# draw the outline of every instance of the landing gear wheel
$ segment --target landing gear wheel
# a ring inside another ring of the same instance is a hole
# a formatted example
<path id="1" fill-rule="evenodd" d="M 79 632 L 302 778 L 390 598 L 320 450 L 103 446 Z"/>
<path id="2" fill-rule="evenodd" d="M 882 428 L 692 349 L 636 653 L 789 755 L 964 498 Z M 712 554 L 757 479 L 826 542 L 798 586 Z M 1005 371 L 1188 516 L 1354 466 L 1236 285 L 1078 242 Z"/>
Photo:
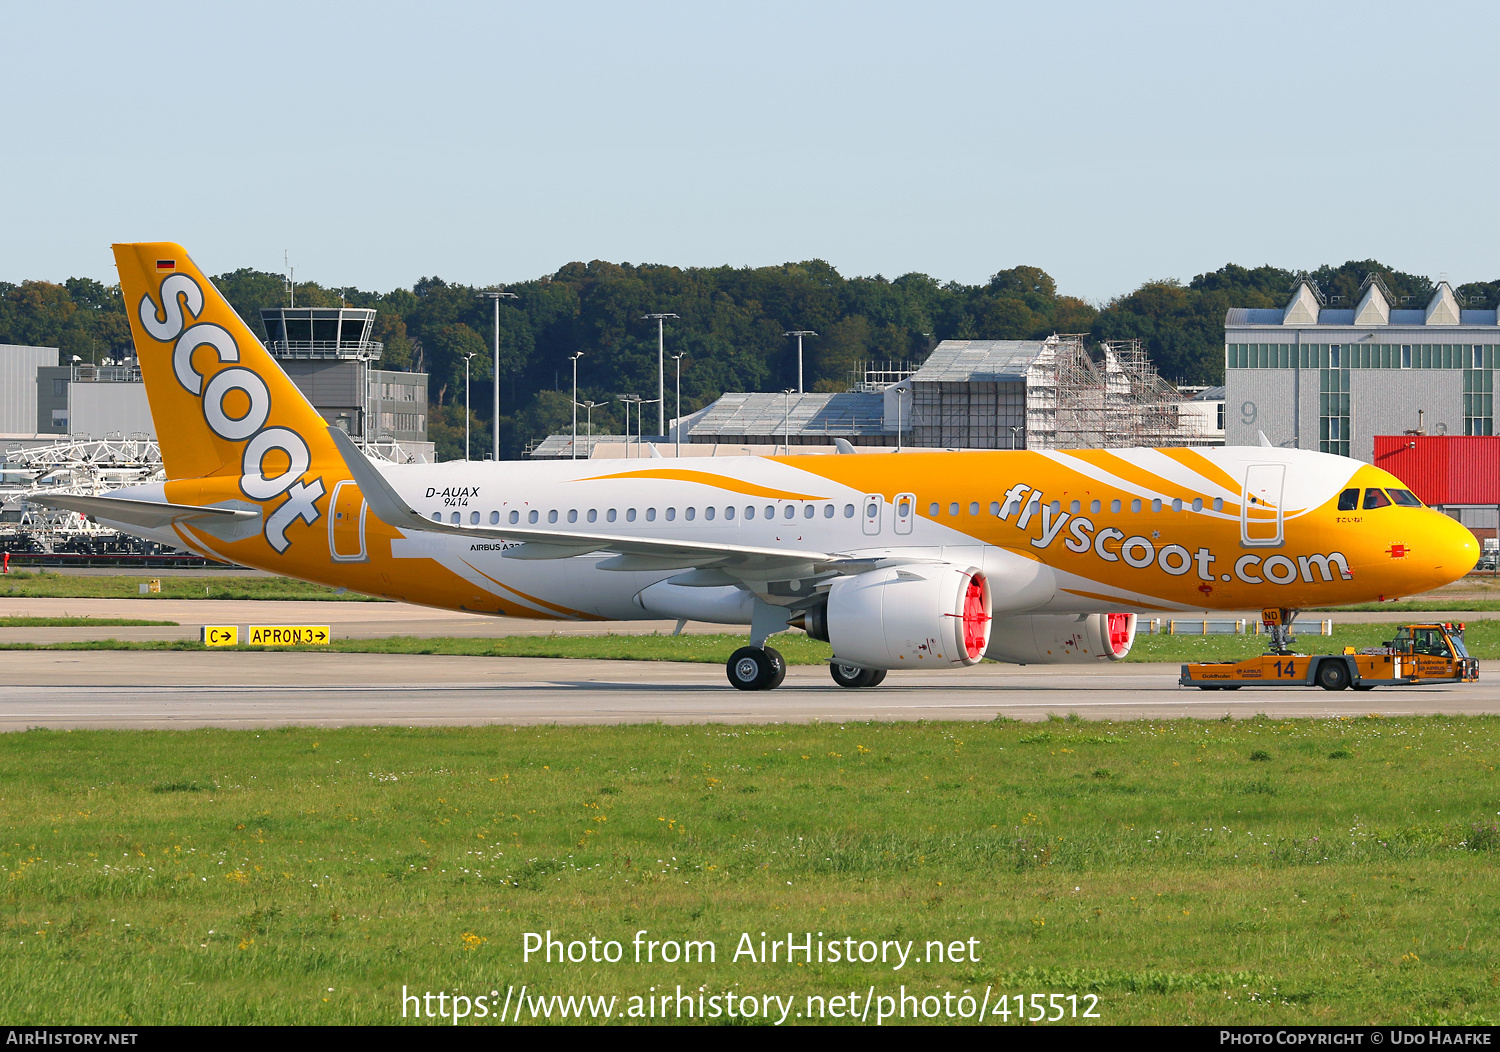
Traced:
<path id="1" fill-rule="evenodd" d="M 881 669 L 873 670 L 874 675 L 870 686 L 878 686 L 883 682 L 887 674 L 887 670 Z"/>
<path id="2" fill-rule="evenodd" d="M 770 682 L 763 688 L 768 690 L 777 688 L 782 684 L 786 676 L 787 666 L 783 656 L 780 652 L 770 647 L 764 647 L 764 652 L 770 659 L 774 667 L 774 674 Z"/>
<path id="3" fill-rule="evenodd" d="M 776 664 L 765 649 L 756 647 L 743 647 L 733 652 L 726 665 L 726 671 L 730 684 L 739 690 L 754 691 L 769 689 L 776 677 Z M 782 667 L 784 675 L 784 661 Z"/>
<path id="4" fill-rule="evenodd" d="M 1317 682 L 1320 687 L 1326 690 L 1335 691 L 1344 689 L 1350 685 L 1350 676 L 1345 662 L 1326 660 L 1320 665 L 1317 675 Z"/>
<path id="5" fill-rule="evenodd" d="M 863 688 L 875 686 L 884 679 L 884 670 L 867 669 L 856 666 L 842 664 L 835 662 L 830 665 L 831 676 L 839 686 L 850 688 Z"/>

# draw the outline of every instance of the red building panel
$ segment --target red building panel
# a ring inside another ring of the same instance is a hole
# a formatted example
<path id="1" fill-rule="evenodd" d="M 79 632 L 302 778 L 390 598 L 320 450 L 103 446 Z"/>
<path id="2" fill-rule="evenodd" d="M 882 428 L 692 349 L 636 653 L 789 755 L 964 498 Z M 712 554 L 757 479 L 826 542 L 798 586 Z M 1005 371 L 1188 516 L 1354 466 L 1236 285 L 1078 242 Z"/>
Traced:
<path id="1" fill-rule="evenodd" d="M 1428 505 L 1500 505 L 1500 436 L 1389 435 L 1374 437 L 1374 464 L 1405 482 L 1414 493 Z"/>

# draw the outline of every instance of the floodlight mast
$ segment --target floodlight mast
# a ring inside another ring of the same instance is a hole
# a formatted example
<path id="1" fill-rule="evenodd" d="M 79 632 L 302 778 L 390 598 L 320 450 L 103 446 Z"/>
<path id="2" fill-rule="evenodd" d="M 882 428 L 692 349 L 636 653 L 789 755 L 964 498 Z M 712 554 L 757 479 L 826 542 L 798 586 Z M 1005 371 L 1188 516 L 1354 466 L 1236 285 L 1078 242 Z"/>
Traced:
<path id="1" fill-rule="evenodd" d="M 818 336 L 817 332 L 810 330 L 794 330 L 783 332 L 784 336 L 793 336 L 797 338 L 798 357 L 797 378 L 797 386 L 796 390 L 798 394 L 804 393 L 803 376 L 803 337 L 808 336 Z"/>
<path id="2" fill-rule="evenodd" d="M 669 318 L 678 320 L 679 316 L 673 313 L 649 313 L 642 316 L 642 320 L 653 319 L 658 321 L 659 342 L 658 365 L 659 378 L 658 401 L 659 410 L 658 435 L 664 434 L 665 430 L 664 407 L 664 320 Z"/>
<path id="3" fill-rule="evenodd" d="M 494 303 L 494 365 L 493 388 L 493 460 L 498 462 L 500 458 L 500 349 L 499 308 L 501 299 L 519 300 L 516 294 L 499 290 L 480 290 L 478 296 L 491 298 Z"/>

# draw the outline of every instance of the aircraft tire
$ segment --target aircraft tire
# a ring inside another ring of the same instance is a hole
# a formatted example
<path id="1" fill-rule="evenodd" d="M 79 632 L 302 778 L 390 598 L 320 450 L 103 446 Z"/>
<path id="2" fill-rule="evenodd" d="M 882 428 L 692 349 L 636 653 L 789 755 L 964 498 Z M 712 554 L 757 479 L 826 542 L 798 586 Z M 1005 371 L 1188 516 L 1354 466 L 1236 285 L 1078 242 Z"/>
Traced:
<path id="1" fill-rule="evenodd" d="M 874 675 L 870 686 L 879 686 L 885 679 L 887 674 L 887 670 L 881 669 L 873 670 Z"/>
<path id="2" fill-rule="evenodd" d="M 1347 665 L 1341 660 L 1325 660 L 1320 664 L 1317 675 L 1317 683 L 1322 689 L 1333 691 L 1345 689 L 1350 685 L 1350 677 Z"/>
<path id="3" fill-rule="evenodd" d="M 830 672 L 835 683 L 842 687 L 851 688 L 862 688 L 874 686 L 884 678 L 884 670 L 876 670 L 842 664 L 835 662 L 830 664 Z"/>
<path id="4" fill-rule="evenodd" d="M 776 665 L 764 649 L 756 647 L 743 647 L 733 653 L 726 664 L 726 672 L 730 683 L 737 689 L 747 691 L 756 691 L 768 689 L 776 675 Z"/>
<path id="5" fill-rule="evenodd" d="M 764 652 L 771 660 L 775 671 L 770 681 L 763 689 L 769 690 L 775 689 L 781 685 L 786 677 L 787 667 L 784 657 L 780 652 L 770 647 L 764 647 Z"/>

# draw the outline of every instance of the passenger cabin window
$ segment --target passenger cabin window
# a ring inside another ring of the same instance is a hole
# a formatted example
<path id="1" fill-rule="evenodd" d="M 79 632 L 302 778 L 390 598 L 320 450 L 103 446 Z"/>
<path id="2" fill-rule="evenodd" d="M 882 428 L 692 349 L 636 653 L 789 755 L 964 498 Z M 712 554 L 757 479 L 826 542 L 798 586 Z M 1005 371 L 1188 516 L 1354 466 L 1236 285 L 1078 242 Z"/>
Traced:
<path id="1" fill-rule="evenodd" d="M 500 520 L 500 513 L 497 511 L 491 511 L 489 520 L 491 525 L 499 524 Z"/>
<path id="2" fill-rule="evenodd" d="M 509 521 L 511 524 L 515 524 L 519 522 L 520 514 L 518 510 L 512 510 L 509 514 Z"/>
<path id="3" fill-rule="evenodd" d="M 1338 499 L 1338 511 L 1352 511 L 1357 510 L 1360 492 L 1358 488 L 1352 488 L 1342 491 Z"/>
<path id="4" fill-rule="evenodd" d="M 617 510 L 612 508 L 607 510 L 606 515 L 606 520 L 609 522 L 615 522 L 617 518 Z"/>
<path id="5" fill-rule="evenodd" d="M 442 516 L 442 512 L 433 512 L 431 518 L 435 521 L 441 521 Z"/>
<path id="6" fill-rule="evenodd" d="M 587 520 L 589 523 L 593 523 L 597 521 L 598 513 L 596 509 L 589 509 L 587 516 Z"/>
<path id="7" fill-rule="evenodd" d="M 929 512 L 930 517 L 937 517 L 940 513 L 940 506 L 937 502 L 930 503 Z"/>
<path id="8" fill-rule="evenodd" d="M 1391 505 L 1391 501 L 1381 489 L 1366 489 L 1363 504 L 1364 511 Z"/>
<path id="9" fill-rule="evenodd" d="M 855 507 L 851 504 L 846 504 L 844 511 L 844 517 L 849 518 L 853 518 L 855 513 Z"/>
<path id="10" fill-rule="evenodd" d="M 1415 494 L 1408 490 L 1402 489 L 1392 489 L 1387 492 L 1396 505 L 1408 507 L 1422 507 L 1424 506 L 1420 500 Z"/>
<path id="11" fill-rule="evenodd" d="M 528 515 L 528 522 L 531 524 L 536 524 L 539 520 L 539 510 L 531 510 Z"/>

